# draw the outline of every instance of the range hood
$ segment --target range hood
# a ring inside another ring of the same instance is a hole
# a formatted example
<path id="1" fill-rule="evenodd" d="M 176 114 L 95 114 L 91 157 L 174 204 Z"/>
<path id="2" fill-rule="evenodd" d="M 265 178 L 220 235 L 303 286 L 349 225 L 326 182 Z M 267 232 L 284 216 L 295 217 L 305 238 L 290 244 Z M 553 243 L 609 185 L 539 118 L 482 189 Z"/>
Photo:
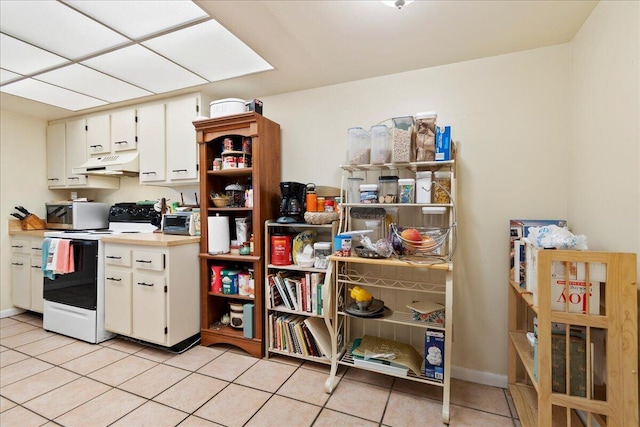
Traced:
<path id="1" fill-rule="evenodd" d="M 121 176 L 139 176 L 139 169 L 138 152 L 132 153 L 113 154 L 100 157 L 94 157 L 90 158 L 81 166 L 72 168 L 72 172 L 75 174 L 89 175 L 112 176 L 118 177 Z"/>

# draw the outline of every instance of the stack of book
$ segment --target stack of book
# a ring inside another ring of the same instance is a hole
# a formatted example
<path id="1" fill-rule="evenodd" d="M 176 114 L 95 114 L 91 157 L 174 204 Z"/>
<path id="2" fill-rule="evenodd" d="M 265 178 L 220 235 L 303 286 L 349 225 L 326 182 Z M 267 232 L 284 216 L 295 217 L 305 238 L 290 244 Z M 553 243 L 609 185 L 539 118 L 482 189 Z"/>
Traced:
<path id="1" fill-rule="evenodd" d="M 273 313 L 269 315 L 268 329 L 271 339 L 270 348 L 276 350 L 306 356 L 331 358 L 331 346 L 329 333 L 323 319 L 316 317 L 307 317 L 291 314 L 281 314 Z"/>
<path id="2" fill-rule="evenodd" d="M 351 352 L 353 360 L 355 366 L 362 367 L 378 372 L 403 376 L 407 375 L 409 369 L 405 366 L 394 363 L 387 359 L 368 357 L 365 352 L 360 351 L 360 346 L 362 341 L 361 337 L 354 340 Z"/>
<path id="3" fill-rule="evenodd" d="M 283 308 L 304 313 L 323 315 L 323 309 L 322 292 L 324 281 L 324 273 L 314 272 L 307 272 L 302 275 L 298 274 L 289 274 L 286 272 L 282 271 L 275 274 L 270 274 L 268 277 L 270 306 L 273 309 Z"/>

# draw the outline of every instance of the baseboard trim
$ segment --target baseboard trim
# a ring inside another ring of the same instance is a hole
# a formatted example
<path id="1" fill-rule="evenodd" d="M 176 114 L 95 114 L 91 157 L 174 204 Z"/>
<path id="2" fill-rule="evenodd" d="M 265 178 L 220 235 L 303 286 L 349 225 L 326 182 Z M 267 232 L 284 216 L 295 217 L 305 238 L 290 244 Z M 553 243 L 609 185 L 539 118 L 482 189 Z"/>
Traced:
<path id="1" fill-rule="evenodd" d="M 0 318 L 3 318 L 13 316 L 19 314 L 24 313 L 26 310 L 14 307 L 12 307 L 12 308 L 0 311 Z"/>
<path id="2" fill-rule="evenodd" d="M 500 375 L 488 372 L 474 370 L 456 366 L 452 366 L 451 375 L 454 378 L 466 381 L 495 387 L 506 388 L 508 383 L 506 375 Z"/>

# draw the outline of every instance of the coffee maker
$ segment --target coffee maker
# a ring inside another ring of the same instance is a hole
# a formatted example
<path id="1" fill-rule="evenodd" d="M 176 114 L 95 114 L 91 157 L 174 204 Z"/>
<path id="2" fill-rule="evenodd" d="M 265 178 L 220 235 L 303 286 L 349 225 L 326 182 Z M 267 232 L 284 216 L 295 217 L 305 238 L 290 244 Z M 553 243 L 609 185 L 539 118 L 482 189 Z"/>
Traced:
<path id="1" fill-rule="evenodd" d="M 280 216 L 275 222 L 282 223 L 295 223 L 304 222 L 303 216 L 305 209 L 304 205 L 306 194 L 306 184 L 295 182 L 281 182 L 280 185 L 281 192 L 280 211 Z"/>

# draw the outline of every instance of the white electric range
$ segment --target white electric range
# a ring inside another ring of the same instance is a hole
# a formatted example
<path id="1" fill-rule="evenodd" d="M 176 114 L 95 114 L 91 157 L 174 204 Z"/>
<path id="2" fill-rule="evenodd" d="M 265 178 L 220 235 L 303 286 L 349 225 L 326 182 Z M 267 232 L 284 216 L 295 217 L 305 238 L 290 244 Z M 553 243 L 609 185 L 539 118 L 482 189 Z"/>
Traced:
<path id="1" fill-rule="evenodd" d="M 68 274 L 50 275 L 45 274 L 43 286 L 44 307 L 43 322 L 44 329 L 92 343 L 99 343 L 116 335 L 104 329 L 104 246 L 102 240 L 104 236 L 135 233 L 150 233 L 158 229 L 161 215 L 151 206 L 140 206 L 135 203 L 117 203 L 109 209 L 109 229 L 73 231 L 57 231 L 45 232 L 44 237 L 51 239 L 68 239 L 73 252 L 74 264 L 74 272 Z"/>

